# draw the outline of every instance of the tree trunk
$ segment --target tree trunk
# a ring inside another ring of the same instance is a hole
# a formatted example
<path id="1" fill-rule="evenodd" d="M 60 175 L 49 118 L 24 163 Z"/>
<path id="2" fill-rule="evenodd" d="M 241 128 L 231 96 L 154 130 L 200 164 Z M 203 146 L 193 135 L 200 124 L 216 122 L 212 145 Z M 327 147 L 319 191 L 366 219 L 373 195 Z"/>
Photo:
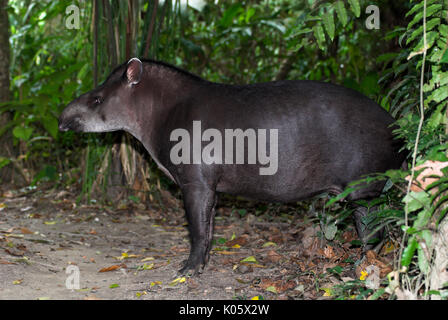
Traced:
<path id="1" fill-rule="evenodd" d="M 9 69 L 10 65 L 9 24 L 7 9 L 8 0 L 0 0 L 0 102 L 10 101 L 11 98 L 10 91 Z M 14 156 L 12 141 L 11 131 L 7 130 L 0 138 L 0 157 L 10 158 Z M 14 170 L 11 164 L 0 169 L 0 181 L 3 183 L 7 182 L 7 183 L 11 182 L 14 176 Z M 4 112 L 0 114 L 0 128 L 4 128 L 12 118 L 12 114 L 9 112 Z"/>

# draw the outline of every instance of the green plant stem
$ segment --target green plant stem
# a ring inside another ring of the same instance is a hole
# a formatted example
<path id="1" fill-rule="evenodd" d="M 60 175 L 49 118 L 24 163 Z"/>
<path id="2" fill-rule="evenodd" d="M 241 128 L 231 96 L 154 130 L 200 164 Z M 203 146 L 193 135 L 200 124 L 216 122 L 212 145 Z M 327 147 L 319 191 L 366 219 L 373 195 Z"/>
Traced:
<path id="1" fill-rule="evenodd" d="M 424 0 L 423 13 L 423 52 L 420 82 L 420 119 L 413 152 L 412 159 L 411 176 L 408 183 L 406 194 L 406 196 L 409 195 L 412 183 L 414 178 L 415 172 L 415 166 L 418 148 L 422 127 L 424 120 L 424 96 L 423 91 L 424 81 L 425 63 L 427 51 L 426 23 L 426 8 L 427 2 Z M 409 225 L 408 216 L 409 214 L 408 201 L 405 205 L 405 226 L 408 227 Z M 406 238 L 406 233 L 404 233 L 401 246 L 400 253 L 400 258 L 402 255 L 403 249 Z M 401 257 L 400 259 L 400 270 L 401 268 Z"/>

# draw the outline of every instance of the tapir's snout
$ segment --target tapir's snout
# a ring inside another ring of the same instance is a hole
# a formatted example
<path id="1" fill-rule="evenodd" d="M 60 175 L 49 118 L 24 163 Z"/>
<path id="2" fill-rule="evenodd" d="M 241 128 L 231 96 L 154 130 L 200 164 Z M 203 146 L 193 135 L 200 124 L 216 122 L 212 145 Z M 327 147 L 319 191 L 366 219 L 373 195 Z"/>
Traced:
<path id="1" fill-rule="evenodd" d="M 63 131 L 63 132 L 71 130 L 81 132 L 78 118 L 72 118 L 67 120 L 63 119 L 61 121 L 61 116 L 59 119 L 59 123 L 58 125 L 59 131 Z"/>
<path id="2" fill-rule="evenodd" d="M 80 116 L 75 113 L 74 115 L 72 110 L 73 106 L 68 105 L 63 111 L 58 120 L 58 129 L 63 132 L 71 130 L 74 131 L 78 132 L 82 132 L 83 131 L 83 127 L 80 120 Z"/>

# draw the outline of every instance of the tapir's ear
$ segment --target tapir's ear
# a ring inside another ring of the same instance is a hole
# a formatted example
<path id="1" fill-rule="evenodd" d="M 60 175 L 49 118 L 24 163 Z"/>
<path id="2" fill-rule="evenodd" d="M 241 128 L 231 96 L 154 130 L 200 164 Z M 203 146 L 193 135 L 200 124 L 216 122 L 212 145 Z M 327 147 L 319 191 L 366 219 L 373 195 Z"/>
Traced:
<path id="1" fill-rule="evenodd" d="M 127 79 L 130 84 L 136 84 L 140 82 L 142 76 L 143 70 L 142 62 L 137 58 L 133 58 L 128 61 L 127 65 L 126 76 Z"/>

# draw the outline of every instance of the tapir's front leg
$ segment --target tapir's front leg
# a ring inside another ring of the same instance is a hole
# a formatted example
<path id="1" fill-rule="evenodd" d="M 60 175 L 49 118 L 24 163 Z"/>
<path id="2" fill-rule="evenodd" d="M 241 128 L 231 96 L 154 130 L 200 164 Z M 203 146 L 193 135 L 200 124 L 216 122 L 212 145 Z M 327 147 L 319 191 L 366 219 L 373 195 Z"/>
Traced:
<path id="1" fill-rule="evenodd" d="M 189 226 L 191 244 L 190 255 L 184 266 L 179 272 L 182 274 L 189 274 L 193 275 L 197 274 L 208 261 L 209 253 L 211 246 L 211 242 L 213 235 L 213 220 L 215 212 L 216 198 L 215 191 L 207 186 L 193 184 L 189 184 L 182 187 L 184 205 Z"/>

